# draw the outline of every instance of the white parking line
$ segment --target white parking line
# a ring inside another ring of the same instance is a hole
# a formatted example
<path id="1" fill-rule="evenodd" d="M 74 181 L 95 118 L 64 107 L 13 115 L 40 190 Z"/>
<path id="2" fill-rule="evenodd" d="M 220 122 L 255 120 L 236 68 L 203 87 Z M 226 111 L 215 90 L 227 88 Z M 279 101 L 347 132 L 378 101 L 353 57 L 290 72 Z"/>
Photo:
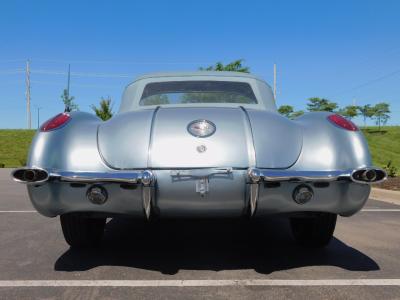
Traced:
<path id="1" fill-rule="evenodd" d="M 367 209 L 362 209 L 361 212 L 400 212 L 400 209 L 388 209 L 370 208 L 365 208 Z M 0 210 L 0 213 L 37 213 L 37 211 L 33 210 L 19 210 L 21 211 L 15 210 Z"/>
<path id="2" fill-rule="evenodd" d="M 5 211 L 7 210 L 3 210 L 1 211 L 0 212 L 1 213 L 34 213 L 38 212 L 34 210 L 22 210 L 24 211 L 11 210 Z"/>
<path id="3" fill-rule="evenodd" d="M 224 286 L 400 286 L 400 279 L 349 279 L 303 280 L 289 280 L 267 279 L 249 279 L 247 280 L 0 280 L 0 287 L 201 287 Z"/>
<path id="4" fill-rule="evenodd" d="M 400 209 L 371 209 L 365 208 L 367 209 L 363 209 L 360 211 L 365 212 L 400 212 Z"/>

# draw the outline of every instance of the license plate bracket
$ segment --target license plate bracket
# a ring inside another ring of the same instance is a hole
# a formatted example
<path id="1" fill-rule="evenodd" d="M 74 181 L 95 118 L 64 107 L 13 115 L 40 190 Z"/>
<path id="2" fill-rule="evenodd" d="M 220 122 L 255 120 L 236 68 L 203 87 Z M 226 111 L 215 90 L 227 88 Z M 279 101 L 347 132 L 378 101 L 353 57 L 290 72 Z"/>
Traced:
<path id="1" fill-rule="evenodd" d="M 203 198 L 205 194 L 209 192 L 209 181 L 208 177 L 203 177 L 201 178 L 196 180 L 196 192 L 200 194 Z"/>

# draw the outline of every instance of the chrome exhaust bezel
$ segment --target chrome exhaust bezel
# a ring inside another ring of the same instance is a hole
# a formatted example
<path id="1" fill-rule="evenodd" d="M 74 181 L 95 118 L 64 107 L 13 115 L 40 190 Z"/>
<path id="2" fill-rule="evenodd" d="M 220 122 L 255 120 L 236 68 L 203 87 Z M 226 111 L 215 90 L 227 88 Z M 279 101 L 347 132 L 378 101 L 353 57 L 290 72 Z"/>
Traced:
<path id="1" fill-rule="evenodd" d="M 387 178 L 387 172 L 383 169 L 375 167 L 365 167 L 367 168 L 362 168 L 356 169 L 351 173 L 350 177 L 352 181 L 357 183 L 364 184 L 375 184 L 380 183 L 386 180 Z M 379 173 L 381 173 L 381 175 L 383 175 L 381 179 L 375 180 L 362 180 L 355 178 L 354 174 L 361 172 L 367 172 L 370 171 L 375 171 L 376 175 L 375 174 L 375 179 L 377 178 Z"/>
<path id="2" fill-rule="evenodd" d="M 12 171 L 11 174 L 12 179 L 17 182 L 27 184 L 40 184 L 45 182 L 49 180 L 50 176 L 49 172 L 44 169 L 35 167 L 31 168 L 29 167 L 25 167 L 23 168 L 19 168 Z M 38 180 L 31 180 L 33 181 L 25 180 L 21 179 L 15 176 L 16 172 L 27 171 L 39 172 L 43 172 L 47 175 L 46 176 L 44 179 Z"/>

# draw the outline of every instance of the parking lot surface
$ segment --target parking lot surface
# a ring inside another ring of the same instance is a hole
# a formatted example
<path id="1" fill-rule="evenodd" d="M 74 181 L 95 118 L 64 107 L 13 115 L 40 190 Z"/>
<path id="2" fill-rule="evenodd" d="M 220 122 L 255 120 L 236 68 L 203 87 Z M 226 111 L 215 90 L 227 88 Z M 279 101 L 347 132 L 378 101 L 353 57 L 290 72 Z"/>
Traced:
<path id="1" fill-rule="evenodd" d="M 327 248 L 320 250 L 298 247 L 292 239 L 286 219 L 273 217 L 263 220 L 173 220 L 150 223 L 129 219 L 113 219 L 108 222 L 102 247 L 97 249 L 77 250 L 70 249 L 63 238 L 58 218 L 49 219 L 36 213 L 30 203 L 24 186 L 10 181 L 9 170 L 0 168 L 0 299 L 64 298 L 83 299 L 117 299 L 121 298 L 162 299 L 166 298 L 185 299 L 197 298 L 230 299 L 274 298 L 375 299 L 400 299 L 400 206 L 370 199 L 364 210 L 350 218 L 339 218 L 335 233 L 335 237 Z"/>

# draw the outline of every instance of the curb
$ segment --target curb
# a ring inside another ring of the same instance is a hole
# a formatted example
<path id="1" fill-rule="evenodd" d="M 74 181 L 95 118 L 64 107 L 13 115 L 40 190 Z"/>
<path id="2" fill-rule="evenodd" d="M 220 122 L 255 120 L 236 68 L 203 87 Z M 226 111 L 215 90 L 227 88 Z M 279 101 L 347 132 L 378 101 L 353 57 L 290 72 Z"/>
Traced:
<path id="1" fill-rule="evenodd" d="M 400 205 L 400 191 L 396 191 L 388 190 L 377 188 L 373 188 L 372 187 L 371 192 L 369 197 L 372 199 L 389 203 Z"/>

